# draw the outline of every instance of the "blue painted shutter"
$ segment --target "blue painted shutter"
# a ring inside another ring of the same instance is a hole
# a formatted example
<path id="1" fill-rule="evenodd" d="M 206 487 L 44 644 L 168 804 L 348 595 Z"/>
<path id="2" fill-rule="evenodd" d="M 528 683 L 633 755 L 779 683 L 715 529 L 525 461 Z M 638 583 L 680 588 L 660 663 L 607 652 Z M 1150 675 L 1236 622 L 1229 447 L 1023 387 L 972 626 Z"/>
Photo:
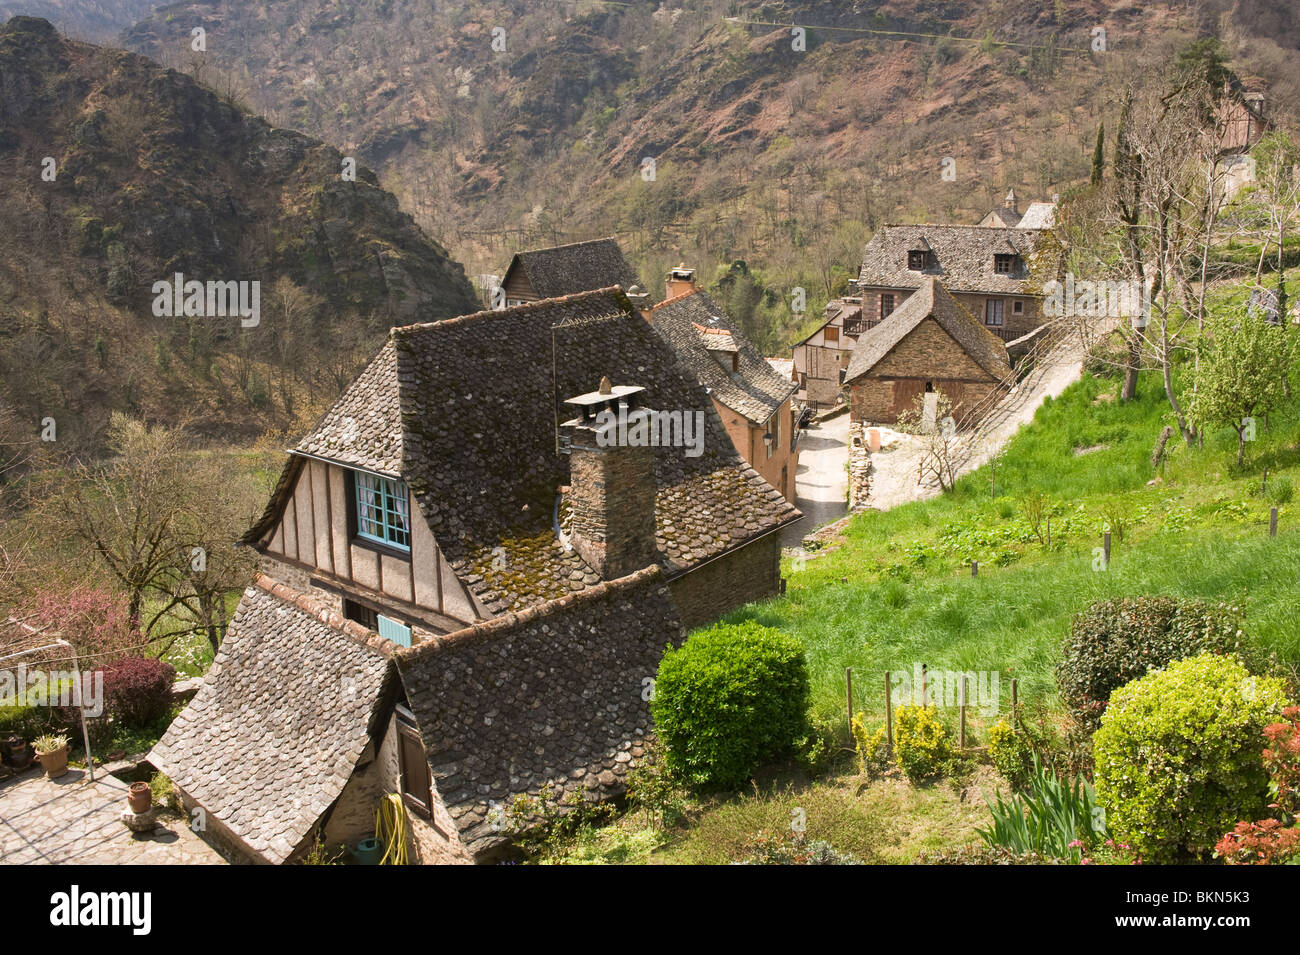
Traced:
<path id="1" fill-rule="evenodd" d="M 378 618 L 378 631 L 380 636 L 390 640 L 402 647 L 408 647 L 412 645 L 410 628 L 381 614 Z"/>

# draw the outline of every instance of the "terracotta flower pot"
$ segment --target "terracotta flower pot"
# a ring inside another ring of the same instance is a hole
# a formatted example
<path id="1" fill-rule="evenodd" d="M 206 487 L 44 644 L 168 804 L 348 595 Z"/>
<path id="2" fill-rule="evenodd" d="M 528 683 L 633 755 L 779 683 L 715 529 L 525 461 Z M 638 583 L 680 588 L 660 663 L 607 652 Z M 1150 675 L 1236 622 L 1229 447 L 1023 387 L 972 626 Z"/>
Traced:
<path id="1" fill-rule="evenodd" d="M 32 759 L 32 753 L 25 740 L 16 735 L 12 735 L 6 741 L 10 765 L 17 771 L 24 771 L 30 766 Z"/>
<path id="2" fill-rule="evenodd" d="M 129 786 L 128 795 L 128 802 L 132 811 L 137 814 L 147 812 L 152 804 L 152 792 L 148 783 L 142 782 L 134 782 Z"/>
<path id="3" fill-rule="evenodd" d="M 69 747 L 65 746 L 60 749 L 49 753 L 36 755 L 49 778 L 59 778 L 68 772 Z"/>

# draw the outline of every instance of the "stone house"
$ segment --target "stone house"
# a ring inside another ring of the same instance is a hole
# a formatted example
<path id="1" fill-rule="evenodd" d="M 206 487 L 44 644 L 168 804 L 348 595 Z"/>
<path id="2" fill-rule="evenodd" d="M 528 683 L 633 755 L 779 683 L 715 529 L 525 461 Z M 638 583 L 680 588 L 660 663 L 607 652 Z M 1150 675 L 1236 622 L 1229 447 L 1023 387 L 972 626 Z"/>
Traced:
<path id="1" fill-rule="evenodd" d="M 933 277 L 941 280 L 946 290 L 992 334 L 1007 343 L 1016 340 L 1040 327 L 1046 321 L 1041 310 L 1042 295 L 1030 275 L 1029 266 L 1041 243 L 1043 230 L 991 225 L 920 225 L 884 225 L 866 246 L 857 285 L 865 330 L 880 324 Z"/>
<path id="2" fill-rule="evenodd" d="M 604 238 L 558 246 L 515 253 L 500 283 L 504 293 L 504 306 L 508 307 L 542 299 L 559 297 L 617 285 L 634 294 L 642 291 L 635 273 L 624 257 L 615 239 Z"/>
<path id="3" fill-rule="evenodd" d="M 665 646 L 736 605 L 780 591 L 779 529 L 801 515 L 737 453 L 709 397 L 619 288 L 613 288 L 392 330 L 388 343 L 291 454 L 265 512 L 242 540 L 260 553 L 263 575 L 246 592 L 203 688 L 150 754 L 191 806 L 201 807 L 211 830 L 253 861 L 277 863 L 301 858 L 320 831 L 331 844 L 369 836 L 379 795 L 399 791 L 410 814 L 414 846 L 423 861 L 488 861 L 508 845 L 510 832 L 500 819 L 512 798 L 552 788 L 599 798 L 616 794 L 650 727 L 645 690 Z M 698 441 L 651 443 L 593 428 L 597 410 L 621 417 L 647 409 L 699 423 Z"/>
<path id="4" fill-rule="evenodd" d="M 827 303 L 822 324 L 808 336 L 792 347 L 792 361 L 798 387 L 795 397 L 797 402 L 816 411 L 832 408 L 841 402 L 845 375 L 854 346 L 865 327 L 862 318 L 862 299 L 857 297 L 848 297 Z"/>
<path id="5" fill-rule="evenodd" d="M 788 377 L 781 377 L 714 300 L 693 282 L 693 272 L 678 268 L 672 275 L 685 278 L 684 284 L 669 284 L 669 298 L 646 313 L 646 317 L 676 352 L 683 366 L 705 387 L 735 447 L 756 471 L 788 500 L 794 500 L 798 455 L 797 415 L 793 400 L 797 385 Z"/>
<path id="6" fill-rule="evenodd" d="M 978 225 L 884 225 L 865 247 L 855 294 L 828 302 L 822 324 L 810 335 L 793 346 L 793 358 L 800 385 L 795 399 L 817 409 L 827 409 L 840 402 L 852 355 L 862 335 L 882 323 L 930 278 L 940 278 L 947 289 L 987 330 L 1005 342 L 1015 342 L 1045 325 L 1041 292 L 1030 276 L 1029 265 L 1041 247 L 1043 233 L 1052 227 L 1057 202 L 1032 202 L 1022 215 L 1013 189 L 1001 207 L 988 213 Z"/>
<path id="7" fill-rule="evenodd" d="M 1005 344 L 972 316 L 941 282 L 931 276 L 886 320 L 863 335 L 853 353 L 845 383 L 849 387 L 851 423 L 894 424 L 902 413 L 914 409 L 920 395 L 943 393 L 951 400 L 956 421 L 964 425 L 963 413 L 968 413 L 1012 375 Z"/>

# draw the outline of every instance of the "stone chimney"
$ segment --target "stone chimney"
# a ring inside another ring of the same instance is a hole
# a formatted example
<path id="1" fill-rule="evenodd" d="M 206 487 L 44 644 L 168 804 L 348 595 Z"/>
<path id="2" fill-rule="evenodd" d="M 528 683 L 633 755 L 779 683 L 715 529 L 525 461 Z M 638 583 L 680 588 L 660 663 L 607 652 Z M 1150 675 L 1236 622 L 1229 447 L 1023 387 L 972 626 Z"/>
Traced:
<path id="1" fill-rule="evenodd" d="M 645 389 L 637 386 L 613 386 L 605 376 L 596 391 L 565 400 L 565 404 L 575 409 L 579 415 L 561 425 L 568 439 L 570 462 L 570 544 L 591 567 L 606 580 L 620 578 L 655 563 L 659 559 L 655 536 L 655 484 L 652 467 L 654 453 L 648 441 L 633 443 L 637 421 L 650 413 L 639 405 Z"/>
<path id="2" fill-rule="evenodd" d="M 676 268 L 672 269 L 669 274 L 666 287 L 666 298 L 671 299 L 695 289 L 695 271 L 684 266 L 684 264 L 680 264 Z"/>

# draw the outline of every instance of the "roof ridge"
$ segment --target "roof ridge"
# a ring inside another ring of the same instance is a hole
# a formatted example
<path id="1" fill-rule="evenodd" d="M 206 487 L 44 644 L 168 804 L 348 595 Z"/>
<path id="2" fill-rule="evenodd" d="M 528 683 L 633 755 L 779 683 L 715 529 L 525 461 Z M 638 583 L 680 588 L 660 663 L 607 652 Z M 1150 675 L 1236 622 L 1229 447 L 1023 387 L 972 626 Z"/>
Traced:
<path id="1" fill-rule="evenodd" d="M 623 577 L 601 582 L 580 591 L 548 600 L 516 611 L 511 611 L 482 623 L 477 623 L 407 648 L 397 648 L 393 656 L 402 663 L 420 660 L 453 642 L 460 643 L 476 636 L 489 637 L 500 632 L 511 630 L 518 625 L 548 619 L 566 610 L 572 605 L 596 600 L 604 596 L 633 588 L 648 580 L 661 575 L 661 568 L 657 562 Z"/>
<path id="2" fill-rule="evenodd" d="M 548 246 L 522 250 L 515 252 L 514 255 L 518 256 L 570 248 L 577 246 L 593 244 L 600 242 L 612 242 L 617 245 L 617 238 L 611 235 L 596 238 L 566 243 L 559 245 Z"/>
<path id="3" fill-rule="evenodd" d="M 396 643 L 326 607 L 322 606 L 305 594 L 263 573 L 258 573 L 254 583 L 261 590 L 306 612 L 319 622 L 361 644 L 379 652 L 385 656 L 392 656 L 399 647 Z"/>
<path id="4" fill-rule="evenodd" d="M 651 313 L 658 309 L 671 304 L 674 304 L 690 296 L 704 292 L 704 289 L 700 287 L 694 287 L 686 291 L 673 296 L 651 307 Z"/>
<path id="5" fill-rule="evenodd" d="M 444 327 L 466 324 L 474 320 L 483 320 L 508 313 L 519 313 L 581 300 L 621 296 L 626 299 L 626 292 L 620 284 L 611 286 L 527 302 L 501 309 L 486 309 L 450 318 L 391 327 L 389 334 L 390 339 L 412 332 L 437 326 Z M 629 309 L 632 304 L 627 300 Z"/>

